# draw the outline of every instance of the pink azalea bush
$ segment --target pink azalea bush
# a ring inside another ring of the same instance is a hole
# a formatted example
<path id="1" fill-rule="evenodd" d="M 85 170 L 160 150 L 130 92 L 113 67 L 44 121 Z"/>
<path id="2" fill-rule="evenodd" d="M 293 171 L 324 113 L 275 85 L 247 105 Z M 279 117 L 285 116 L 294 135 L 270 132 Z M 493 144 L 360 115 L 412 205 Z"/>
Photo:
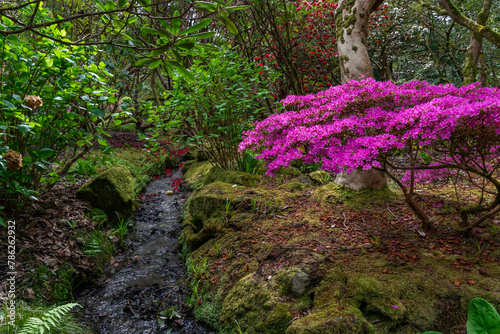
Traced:
<path id="1" fill-rule="evenodd" d="M 414 187 L 416 183 L 430 182 L 438 178 L 459 176 L 473 183 L 478 178 L 484 180 L 487 186 L 493 189 L 494 197 L 490 202 L 459 208 L 464 229 L 469 230 L 500 211 L 500 181 L 498 177 L 500 142 L 500 90 L 496 88 L 482 88 L 475 84 L 458 88 L 451 85 L 433 86 L 425 82 L 411 82 L 400 85 L 389 82 L 378 82 L 368 78 L 359 82 L 353 81 L 318 93 L 301 96 L 289 96 L 282 101 L 289 111 L 271 116 L 255 125 L 255 129 L 245 133 L 240 149 L 252 148 L 262 153 L 257 157 L 266 161 L 269 175 L 273 175 L 279 168 L 297 160 L 307 163 L 320 163 L 323 169 L 337 173 L 374 168 L 383 171 L 401 187 L 408 203 L 426 228 L 431 227 L 429 219 L 413 198 Z M 470 216 L 483 215 L 470 221 Z"/>

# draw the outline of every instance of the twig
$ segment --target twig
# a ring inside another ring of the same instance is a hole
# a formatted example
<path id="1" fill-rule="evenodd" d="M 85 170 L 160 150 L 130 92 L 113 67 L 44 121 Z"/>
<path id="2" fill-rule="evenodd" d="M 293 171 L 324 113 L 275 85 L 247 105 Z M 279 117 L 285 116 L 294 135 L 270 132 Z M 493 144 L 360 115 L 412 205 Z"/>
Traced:
<path id="1" fill-rule="evenodd" d="M 343 223 L 344 227 L 348 230 L 348 227 L 346 225 L 346 216 L 344 211 L 343 214 L 344 219 Z"/>
<path id="2" fill-rule="evenodd" d="M 401 220 L 396 216 L 395 215 L 390 209 L 388 203 L 387 205 L 388 210 L 392 215 L 392 216 L 398 220 L 399 221 Z"/>

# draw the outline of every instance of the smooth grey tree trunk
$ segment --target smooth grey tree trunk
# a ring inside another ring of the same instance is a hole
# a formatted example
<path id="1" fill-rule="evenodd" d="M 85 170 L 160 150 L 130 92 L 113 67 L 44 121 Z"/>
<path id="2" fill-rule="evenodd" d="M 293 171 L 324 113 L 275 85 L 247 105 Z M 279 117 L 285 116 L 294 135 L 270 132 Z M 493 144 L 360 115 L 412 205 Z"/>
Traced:
<path id="1" fill-rule="evenodd" d="M 337 35 L 337 45 L 338 49 L 342 83 L 346 83 L 352 80 L 360 80 L 364 77 L 373 77 L 373 71 L 366 46 L 368 37 L 368 32 L 367 27 L 370 15 L 382 2 L 382 0 L 340 0 L 337 9 L 336 17 Z M 386 176 L 381 171 L 371 170 L 356 170 L 350 174 L 342 173 L 336 176 L 335 183 L 356 190 L 364 188 L 381 189 L 387 184 Z"/>

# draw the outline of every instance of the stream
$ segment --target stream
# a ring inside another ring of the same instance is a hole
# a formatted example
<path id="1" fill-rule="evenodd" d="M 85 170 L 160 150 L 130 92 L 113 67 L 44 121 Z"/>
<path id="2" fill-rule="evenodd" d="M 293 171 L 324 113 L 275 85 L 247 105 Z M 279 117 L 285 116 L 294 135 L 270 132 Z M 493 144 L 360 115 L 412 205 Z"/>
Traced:
<path id="1" fill-rule="evenodd" d="M 132 241 L 129 248 L 122 254 L 115 258 L 115 263 L 108 268 L 106 276 L 100 279 L 98 284 L 80 291 L 77 301 L 84 308 L 81 312 L 95 332 L 103 334 L 164 333 L 178 334 L 216 333 L 197 323 L 191 313 L 185 301 L 186 296 L 191 296 L 186 281 L 186 269 L 179 252 L 177 239 L 181 231 L 180 217 L 182 212 L 181 195 L 176 191 L 172 196 L 165 193 L 170 190 L 173 180 L 182 176 L 178 168 L 170 177 L 162 177 L 151 182 L 143 193 L 141 206 L 134 216 L 134 228 L 131 232 Z M 166 315 L 162 329 L 157 320 L 159 311 L 170 310 Z"/>

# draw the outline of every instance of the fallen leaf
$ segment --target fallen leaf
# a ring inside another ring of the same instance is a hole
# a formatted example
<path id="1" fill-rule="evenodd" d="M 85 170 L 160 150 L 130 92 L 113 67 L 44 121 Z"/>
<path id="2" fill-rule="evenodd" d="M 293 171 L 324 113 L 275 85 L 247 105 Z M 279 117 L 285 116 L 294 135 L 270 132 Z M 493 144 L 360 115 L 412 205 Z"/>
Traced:
<path id="1" fill-rule="evenodd" d="M 455 286 L 458 286 L 462 283 L 459 281 L 455 280 L 454 282 Z"/>
<path id="2" fill-rule="evenodd" d="M 467 280 L 467 282 L 469 285 L 473 285 L 477 284 L 477 282 L 472 280 Z"/>
<path id="3" fill-rule="evenodd" d="M 381 271 L 383 272 L 381 273 L 388 274 L 392 274 L 393 272 L 391 270 L 385 269 Z"/>

